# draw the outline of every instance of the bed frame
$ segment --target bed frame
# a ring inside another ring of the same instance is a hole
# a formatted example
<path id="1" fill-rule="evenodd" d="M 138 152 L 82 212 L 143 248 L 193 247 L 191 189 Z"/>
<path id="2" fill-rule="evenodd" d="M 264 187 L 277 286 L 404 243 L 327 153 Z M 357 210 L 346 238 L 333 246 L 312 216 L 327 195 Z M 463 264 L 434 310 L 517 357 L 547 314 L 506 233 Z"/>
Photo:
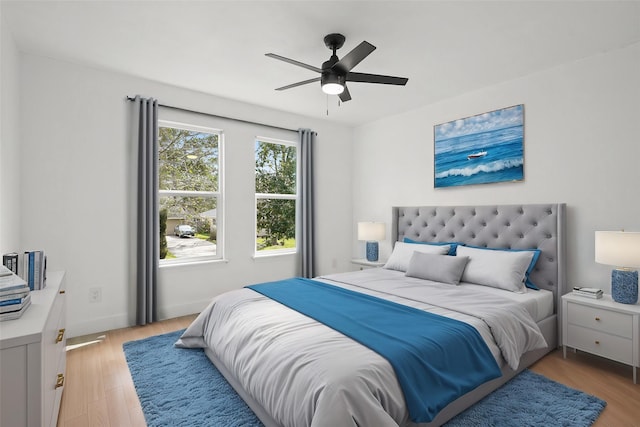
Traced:
<path id="1" fill-rule="evenodd" d="M 537 323 L 550 347 L 526 353 L 522 358 L 518 371 L 512 371 L 507 365 L 502 369 L 503 376 L 484 384 L 445 407 L 430 424 L 410 424 L 418 426 L 439 426 L 475 403 L 502 385 L 556 347 L 561 343 L 561 296 L 566 293 L 565 248 L 565 204 L 524 204 L 519 205 L 451 206 L 392 207 L 392 241 L 402 241 L 405 237 L 419 241 L 444 242 L 462 242 L 473 246 L 513 249 L 539 249 L 541 253 L 530 277 L 531 281 L 539 287 L 554 292 L 554 314 Z"/>
<path id="2" fill-rule="evenodd" d="M 560 297 L 566 292 L 565 279 L 565 204 L 526 204 L 522 205 L 392 207 L 392 242 L 401 241 L 406 237 L 414 240 L 438 242 L 449 241 L 463 242 L 474 246 L 515 249 L 541 249 L 541 254 L 530 277 L 531 281 L 540 287 L 552 291 L 554 295 L 554 314 L 538 323 L 550 347 L 526 353 L 522 358 L 518 371 L 513 371 L 505 364 L 503 376 L 484 384 L 445 407 L 431 423 L 409 424 L 416 427 L 429 427 L 441 425 L 481 399 L 558 346 L 561 341 L 560 311 L 562 306 Z M 210 350 L 204 349 L 207 356 L 267 427 L 279 427 L 278 423 L 244 390 L 240 384 L 216 358 Z"/>

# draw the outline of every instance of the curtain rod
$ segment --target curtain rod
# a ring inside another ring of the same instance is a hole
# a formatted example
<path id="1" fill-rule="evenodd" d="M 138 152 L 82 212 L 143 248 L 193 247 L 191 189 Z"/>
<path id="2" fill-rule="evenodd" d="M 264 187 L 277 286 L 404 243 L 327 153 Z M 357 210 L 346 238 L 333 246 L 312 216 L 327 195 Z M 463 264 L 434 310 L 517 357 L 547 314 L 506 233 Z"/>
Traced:
<path id="1" fill-rule="evenodd" d="M 158 107 L 162 107 L 177 110 L 210 116 L 244 123 L 258 125 L 287 131 L 296 132 L 297 134 L 298 130 L 297 129 L 293 129 L 252 121 L 230 117 L 214 114 L 197 111 L 180 107 L 172 106 L 158 103 Z M 127 101 L 134 101 L 136 98 L 128 96 L 126 98 Z"/>

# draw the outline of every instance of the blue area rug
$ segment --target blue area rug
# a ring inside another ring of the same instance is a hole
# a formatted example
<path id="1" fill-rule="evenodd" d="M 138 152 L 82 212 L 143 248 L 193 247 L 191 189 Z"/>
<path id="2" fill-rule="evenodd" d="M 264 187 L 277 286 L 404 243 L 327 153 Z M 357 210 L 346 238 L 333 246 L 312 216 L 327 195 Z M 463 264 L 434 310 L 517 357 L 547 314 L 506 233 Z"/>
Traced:
<path id="1" fill-rule="evenodd" d="M 124 352 L 145 417 L 149 427 L 169 426 L 234 427 L 263 427 L 261 422 L 211 363 L 201 349 L 180 349 L 173 346 L 183 331 L 178 331 L 123 344 Z M 555 426 L 588 427 L 595 421 L 606 405 L 603 400 L 568 387 L 526 370 L 475 405 L 448 422 L 445 426 L 452 427 L 491 426 L 496 427 Z"/>

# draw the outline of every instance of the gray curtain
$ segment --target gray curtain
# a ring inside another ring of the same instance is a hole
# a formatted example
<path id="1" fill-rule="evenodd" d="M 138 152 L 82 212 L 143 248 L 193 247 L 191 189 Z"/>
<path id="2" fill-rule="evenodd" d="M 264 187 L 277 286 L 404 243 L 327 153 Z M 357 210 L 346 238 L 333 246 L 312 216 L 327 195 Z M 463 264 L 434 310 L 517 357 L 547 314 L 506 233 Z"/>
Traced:
<path id="1" fill-rule="evenodd" d="M 298 246 L 300 255 L 300 266 L 301 276 L 307 278 L 315 277 L 314 228 L 314 196 L 313 163 L 313 147 L 316 133 L 308 129 L 298 129 L 299 163 L 300 163 L 299 174 L 299 183 L 300 183 L 298 200 L 299 206 Z"/>
<path id="2" fill-rule="evenodd" d="M 137 325 L 144 325 L 158 320 L 156 306 L 157 294 L 156 289 L 159 266 L 159 230 L 158 185 L 158 101 L 154 99 L 148 99 L 136 96 L 134 100 L 135 117 L 138 127 L 138 181 L 137 204 L 137 277 L 136 321 Z"/>

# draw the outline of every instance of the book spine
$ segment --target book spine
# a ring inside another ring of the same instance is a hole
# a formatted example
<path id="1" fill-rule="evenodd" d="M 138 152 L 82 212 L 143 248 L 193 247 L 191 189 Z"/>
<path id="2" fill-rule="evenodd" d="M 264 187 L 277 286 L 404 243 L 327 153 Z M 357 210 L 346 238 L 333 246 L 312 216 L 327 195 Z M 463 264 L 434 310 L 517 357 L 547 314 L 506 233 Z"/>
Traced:
<path id="1" fill-rule="evenodd" d="M 8 300 L 0 301 L 0 307 L 10 305 L 16 304 L 20 304 L 22 302 L 22 298 L 18 298 L 16 299 L 12 299 Z"/>
<path id="2" fill-rule="evenodd" d="M 28 282 L 30 290 L 34 290 L 34 261 L 35 255 L 33 251 L 32 251 L 28 253 Z"/>
<path id="3" fill-rule="evenodd" d="M 0 313 L 0 321 L 11 320 L 16 319 L 21 317 L 25 310 L 29 307 L 31 303 L 28 299 L 19 310 L 2 313 Z"/>
<path id="4" fill-rule="evenodd" d="M 27 287 L 27 290 L 21 290 L 13 291 L 10 293 L 4 294 L 0 293 L 0 302 L 3 302 L 8 300 L 12 300 L 21 299 L 27 296 L 30 292 Z"/>
<path id="5" fill-rule="evenodd" d="M 580 291 L 572 291 L 575 293 L 585 295 L 591 295 L 595 296 L 596 295 L 601 295 L 602 293 L 603 292 L 598 292 Z"/>
<path id="6" fill-rule="evenodd" d="M 40 252 L 40 275 L 39 279 L 40 283 L 40 289 L 44 289 L 46 285 L 46 258 L 45 251 L 43 250 L 41 251 Z"/>
<path id="7" fill-rule="evenodd" d="M 577 291 L 573 291 L 574 294 L 583 297 L 595 299 L 598 299 L 602 297 L 602 294 L 596 294 L 581 292 Z"/>
<path id="8" fill-rule="evenodd" d="M 41 286 L 39 280 L 40 270 L 39 251 L 33 251 L 33 276 L 34 290 L 40 290 Z"/>
<path id="9" fill-rule="evenodd" d="M 9 253 L 3 255 L 3 265 L 10 269 L 14 274 L 18 274 L 18 254 L 16 253 Z"/>
<path id="10" fill-rule="evenodd" d="M 23 263 L 22 274 L 22 278 L 27 284 L 28 286 L 28 268 L 29 252 L 25 251 L 23 256 L 23 260 L 22 265 Z"/>

